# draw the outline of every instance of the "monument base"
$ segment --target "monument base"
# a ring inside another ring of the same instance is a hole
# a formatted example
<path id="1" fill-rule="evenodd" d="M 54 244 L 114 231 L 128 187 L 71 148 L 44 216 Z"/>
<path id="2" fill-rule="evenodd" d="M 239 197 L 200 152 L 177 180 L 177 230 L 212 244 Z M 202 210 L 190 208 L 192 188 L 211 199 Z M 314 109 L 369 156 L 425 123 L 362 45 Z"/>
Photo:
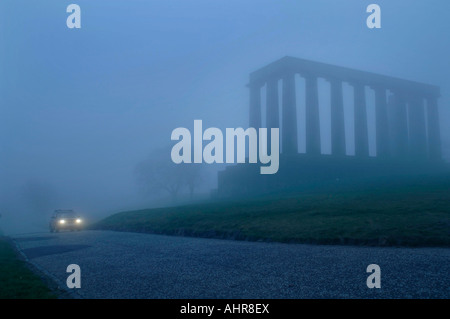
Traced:
<path id="1" fill-rule="evenodd" d="M 218 173 L 218 188 L 216 194 L 218 198 L 245 197 L 273 193 L 282 193 L 294 191 L 309 191 L 313 190 L 329 191 L 350 188 L 357 188 L 372 185 L 380 181 L 386 183 L 402 181 L 412 177 L 437 175 L 450 172 L 449 164 L 442 161 L 435 162 L 425 161 L 415 161 L 387 159 L 382 159 L 373 157 L 365 158 L 359 158 L 352 156 L 344 156 L 324 155 L 314 156 L 305 154 L 289 155 L 280 154 L 280 169 L 275 175 L 260 175 L 260 164 L 240 164 L 228 167 Z"/>

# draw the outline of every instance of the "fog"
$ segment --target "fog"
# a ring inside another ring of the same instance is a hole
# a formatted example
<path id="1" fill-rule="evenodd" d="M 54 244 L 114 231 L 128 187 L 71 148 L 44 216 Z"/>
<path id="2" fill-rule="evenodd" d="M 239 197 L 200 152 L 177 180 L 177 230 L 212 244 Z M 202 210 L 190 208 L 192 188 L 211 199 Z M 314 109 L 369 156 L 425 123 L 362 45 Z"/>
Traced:
<path id="1" fill-rule="evenodd" d="M 371 30 L 366 27 L 366 8 L 370 1 L 350 0 L 343 1 L 323 0 L 309 1 L 243 0 L 104 1 L 76 0 L 81 9 L 82 29 L 67 29 L 66 24 L 68 2 L 61 1 L 1 0 L 0 6 L 0 226 L 5 233 L 13 233 L 46 230 L 49 215 L 55 208 L 72 208 L 94 220 L 115 212 L 161 205 L 169 194 L 142 192 L 136 177 L 136 166 L 157 152 L 172 147 L 171 132 L 178 127 L 193 128 L 194 119 L 201 119 L 207 127 L 248 127 L 249 98 L 247 86 L 249 73 L 285 56 L 292 56 L 437 85 L 442 89 L 439 102 L 443 155 L 450 160 L 450 79 L 449 2 L 445 0 L 425 1 L 400 1 L 376 0 L 382 10 L 382 29 Z M 224 166 L 212 165 L 201 186 L 196 191 L 197 196 L 206 196 L 216 185 L 216 172 Z M 321 150 L 326 153 L 331 148 L 324 137 Z M 302 132 L 299 128 L 299 150 L 303 149 Z M 351 115 L 346 110 L 346 123 L 351 123 Z M 327 129 L 327 115 L 325 111 L 323 129 Z M 352 128 L 349 124 L 346 134 L 351 138 Z M 374 154 L 374 143 L 370 142 L 370 153 Z M 348 154 L 353 152 L 351 144 L 346 146 Z M 328 98 L 320 91 L 322 100 Z"/>

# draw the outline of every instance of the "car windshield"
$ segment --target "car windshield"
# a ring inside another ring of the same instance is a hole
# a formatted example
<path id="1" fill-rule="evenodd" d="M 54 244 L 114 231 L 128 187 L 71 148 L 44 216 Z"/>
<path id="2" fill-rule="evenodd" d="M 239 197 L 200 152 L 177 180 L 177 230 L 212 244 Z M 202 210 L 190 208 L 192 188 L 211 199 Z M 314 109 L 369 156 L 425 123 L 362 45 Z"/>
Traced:
<path id="1" fill-rule="evenodd" d="M 58 214 L 58 217 L 61 218 L 76 218 L 77 216 L 74 212 L 71 212 L 67 213 L 62 213 Z"/>

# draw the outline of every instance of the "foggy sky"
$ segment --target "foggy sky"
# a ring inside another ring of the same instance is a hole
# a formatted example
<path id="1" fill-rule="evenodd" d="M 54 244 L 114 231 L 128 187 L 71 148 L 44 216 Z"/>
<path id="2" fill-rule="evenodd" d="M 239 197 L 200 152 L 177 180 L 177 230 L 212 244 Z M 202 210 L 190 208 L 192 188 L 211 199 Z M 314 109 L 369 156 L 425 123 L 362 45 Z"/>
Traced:
<path id="1" fill-rule="evenodd" d="M 142 207 L 146 201 L 137 192 L 133 168 L 155 149 L 171 145 L 170 134 L 177 127 L 192 128 L 194 119 L 202 119 L 205 126 L 226 127 L 248 127 L 248 92 L 246 86 L 249 73 L 284 56 L 291 56 L 379 73 L 440 86 L 442 95 L 439 101 L 444 156 L 450 159 L 450 81 L 449 0 L 381 1 L 341 0 L 291 1 L 267 0 L 194 0 L 160 1 L 128 0 L 94 1 L 90 0 L 62 1 L 1 0 L 0 8 L 0 209 L 4 219 L 14 215 L 32 214 L 33 206 L 23 202 L 23 190 L 31 184 L 51 189 L 62 208 L 73 208 L 90 213 L 106 214 L 130 207 Z M 382 11 L 382 29 L 372 31 L 366 27 L 366 7 L 371 3 L 380 4 Z M 80 5 L 82 14 L 82 28 L 78 30 L 66 28 L 66 8 L 71 2 Z"/>

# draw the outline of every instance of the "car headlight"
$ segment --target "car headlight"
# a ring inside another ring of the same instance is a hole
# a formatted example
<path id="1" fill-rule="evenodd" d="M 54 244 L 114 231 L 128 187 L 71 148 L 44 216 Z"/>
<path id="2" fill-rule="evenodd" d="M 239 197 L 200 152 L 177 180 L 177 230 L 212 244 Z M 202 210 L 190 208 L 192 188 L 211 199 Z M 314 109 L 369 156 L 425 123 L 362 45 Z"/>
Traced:
<path id="1" fill-rule="evenodd" d="M 63 219 L 62 219 L 58 222 L 61 224 L 65 224 L 66 221 Z"/>
<path id="2" fill-rule="evenodd" d="M 78 223 L 78 224 L 82 222 L 82 220 L 80 219 L 76 219 L 76 223 Z"/>

